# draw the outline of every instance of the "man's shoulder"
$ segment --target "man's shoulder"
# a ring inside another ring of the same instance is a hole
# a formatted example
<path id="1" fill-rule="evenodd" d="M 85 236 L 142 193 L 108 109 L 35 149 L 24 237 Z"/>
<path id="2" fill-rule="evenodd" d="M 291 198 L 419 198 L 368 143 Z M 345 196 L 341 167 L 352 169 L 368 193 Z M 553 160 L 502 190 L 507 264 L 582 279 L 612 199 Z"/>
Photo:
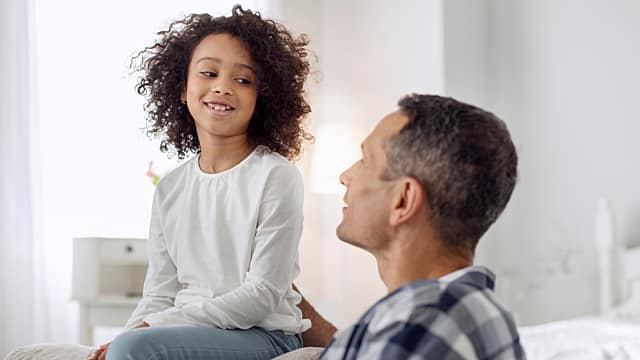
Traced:
<path id="1" fill-rule="evenodd" d="M 391 357 L 403 354 L 420 354 L 435 358 L 444 358 L 452 354 L 495 358 L 495 354 L 502 349 L 515 353 L 521 349 L 515 323 L 510 313 L 498 302 L 493 294 L 493 275 L 481 269 L 470 268 L 448 277 L 434 280 L 421 280 L 406 285 L 382 299 L 363 316 L 358 323 L 342 334 L 343 339 L 335 344 L 338 348 L 354 343 L 346 338 L 361 338 L 358 353 L 385 353 Z"/>
<path id="2" fill-rule="evenodd" d="M 440 312 L 445 314 L 461 326 L 463 332 L 470 333 L 471 329 L 477 328 L 490 321 L 499 321 L 514 324 L 512 315 L 498 300 L 493 289 L 495 277 L 487 268 L 473 266 L 448 275 L 438 280 L 440 284 L 441 292 L 436 306 Z"/>
<path id="3" fill-rule="evenodd" d="M 472 266 L 438 279 L 439 289 L 438 298 L 436 302 L 429 300 L 423 302 L 412 312 L 412 322 L 421 323 L 425 326 L 430 327 L 434 333 L 440 333 L 444 336 L 454 337 L 458 334 L 466 336 L 476 346 L 491 348 L 498 346 L 494 343 L 507 343 L 519 338 L 514 319 L 511 313 L 497 298 L 493 290 L 495 278 L 492 272 L 485 268 Z M 485 348 L 482 352 L 488 354 L 492 352 Z"/>
<path id="4" fill-rule="evenodd" d="M 442 351 L 460 354 L 474 354 L 481 358 L 505 358 L 499 353 L 503 350 L 515 355 L 513 358 L 521 358 L 525 356 L 520 351 L 519 337 L 513 316 L 497 299 L 493 290 L 495 278 L 492 272 L 483 267 L 472 266 L 455 272 L 436 280 L 436 284 L 425 282 L 412 284 L 411 292 L 413 307 L 410 315 L 404 322 L 404 329 L 410 329 L 415 334 L 422 334 L 423 339 Z"/>
<path id="5" fill-rule="evenodd" d="M 412 318 L 425 312 L 447 313 L 457 311 L 461 308 L 469 307 L 480 310 L 486 309 L 503 309 L 494 297 L 493 288 L 494 277 L 492 273 L 483 267 L 470 267 L 455 272 L 438 279 L 430 279 L 414 281 L 398 289 L 379 301 L 373 308 L 381 318 L 393 318 L 408 321 Z"/>

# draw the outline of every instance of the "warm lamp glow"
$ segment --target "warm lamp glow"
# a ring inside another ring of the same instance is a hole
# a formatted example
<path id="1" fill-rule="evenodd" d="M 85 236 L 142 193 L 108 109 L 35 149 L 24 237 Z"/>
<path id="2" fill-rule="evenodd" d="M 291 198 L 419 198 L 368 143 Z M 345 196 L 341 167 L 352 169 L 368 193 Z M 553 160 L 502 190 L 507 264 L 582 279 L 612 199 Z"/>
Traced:
<path id="1" fill-rule="evenodd" d="M 311 191 L 316 193 L 335 194 L 342 192 L 344 188 L 339 182 L 339 175 L 356 161 L 360 158 L 360 143 L 363 139 L 362 132 L 359 128 L 353 125 L 342 123 L 329 122 L 321 125 L 316 133 L 316 142 L 314 147 L 312 169 Z"/>

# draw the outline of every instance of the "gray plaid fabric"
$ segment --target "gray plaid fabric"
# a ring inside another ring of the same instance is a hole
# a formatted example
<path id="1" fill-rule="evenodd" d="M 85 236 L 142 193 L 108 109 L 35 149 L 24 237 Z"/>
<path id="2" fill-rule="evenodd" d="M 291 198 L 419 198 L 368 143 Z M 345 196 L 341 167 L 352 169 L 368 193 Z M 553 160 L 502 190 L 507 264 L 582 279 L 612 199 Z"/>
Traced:
<path id="1" fill-rule="evenodd" d="M 473 266 L 456 271 L 436 280 L 422 280 L 410 283 L 391 293 L 371 307 L 356 324 L 337 333 L 320 358 L 325 359 L 439 359 L 447 360 L 464 359 L 526 359 L 512 315 L 497 301 L 493 293 L 495 275 L 485 267 Z"/>

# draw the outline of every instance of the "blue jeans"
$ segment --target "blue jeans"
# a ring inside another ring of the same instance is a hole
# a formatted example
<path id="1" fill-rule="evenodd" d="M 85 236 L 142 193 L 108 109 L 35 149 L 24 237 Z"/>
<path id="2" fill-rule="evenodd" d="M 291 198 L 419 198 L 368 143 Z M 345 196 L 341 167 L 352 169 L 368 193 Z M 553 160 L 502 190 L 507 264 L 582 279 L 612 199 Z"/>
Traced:
<path id="1" fill-rule="evenodd" d="M 119 335 L 110 345 L 107 351 L 107 360 L 180 360 L 184 359 L 195 360 L 239 359 L 255 360 L 270 359 L 279 355 L 302 347 L 302 341 L 300 335 L 286 335 L 281 331 L 269 331 L 259 328 L 253 328 L 246 330 L 224 330 L 212 327 L 177 326 L 175 327 L 154 327 L 134 329 Z"/>

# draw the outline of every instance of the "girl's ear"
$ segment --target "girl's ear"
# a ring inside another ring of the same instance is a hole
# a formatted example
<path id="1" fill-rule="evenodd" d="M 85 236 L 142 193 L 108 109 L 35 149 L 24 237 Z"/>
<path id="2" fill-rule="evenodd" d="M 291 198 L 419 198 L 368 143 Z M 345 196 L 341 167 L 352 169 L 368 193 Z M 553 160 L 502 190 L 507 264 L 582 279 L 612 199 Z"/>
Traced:
<path id="1" fill-rule="evenodd" d="M 186 102 L 186 88 L 187 87 L 183 88 L 182 93 L 181 91 L 180 99 L 183 104 L 186 104 L 187 100 Z"/>
<path id="2" fill-rule="evenodd" d="M 420 213 L 424 207 L 427 200 L 426 197 L 426 191 L 417 179 L 410 177 L 404 177 L 400 179 L 394 192 L 390 217 L 390 225 L 395 226 L 410 221 L 414 218 L 416 214 Z"/>

